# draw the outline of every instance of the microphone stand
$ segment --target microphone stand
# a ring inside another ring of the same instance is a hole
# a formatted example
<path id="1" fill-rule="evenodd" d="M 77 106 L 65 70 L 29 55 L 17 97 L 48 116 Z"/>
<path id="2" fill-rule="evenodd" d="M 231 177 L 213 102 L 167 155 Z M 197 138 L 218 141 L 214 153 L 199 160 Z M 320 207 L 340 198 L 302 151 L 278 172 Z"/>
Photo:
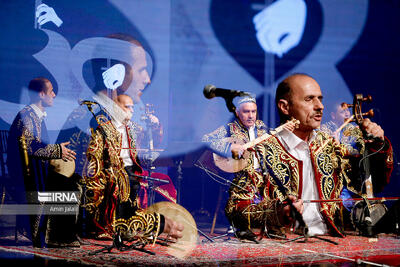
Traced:
<path id="1" fill-rule="evenodd" d="M 230 96 L 228 97 L 224 97 L 225 102 L 229 112 L 231 112 L 235 114 L 236 107 L 235 106 L 233 103 L 233 98 L 236 96 Z"/>
<path id="2" fill-rule="evenodd" d="M 156 152 L 154 152 L 154 144 L 152 128 L 152 124 L 151 120 L 150 115 L 154 113 L 155 112 L 151 109 L 153 105 L 149 104 L 146 104 L 145 114 L 142 116 L 142 120 L 145 122 L 146 126 L 147 142 L 148 140 L 147 146 L 149 150 L 149 154 L 145 157 L 148 169 L 149 174 L 146 178 L 145 175 L 143 178 L 147 179 L 148 183 L 148 205 L 151 206 L 155 201 L 155 193 L 154 189 L 156 186 L 154 185 L 154 181 L 162 182 L 166 183 L 164 182 L 166 181 L 155 178 L 152 178 L 151 175 L 154 171 L 155 169 L 154 162 L 157 156 L 156 157 Z"/>
<path id="3" fill-rule="evenodd" d="M 140 178 L 145 179 L 149 181 L 156 182 L 165 183 L 163 184 L 168 184 L 169 182 L 170 181 L 161 179 L 148 176 L 139 175 L 135 174 L 131 174 L 134 176 Z"/>
<path id="4" fill-rule="evenodd" d="M 177 203 L 180 204 L 181 204 L 181 196 L 182 194 L 181 189 L 183 178 L 183 173 L 182 169 L 183 161 L 183 157 L 180 157 L 175 161 L 175 165 L 177 165 Z"/>
<path id="5" fill-rule="evenodd" d="M 223 185 L 232 185 L 237 187 L 243 190 L 247 190 L 246 189 L 221 176 L 220 176 L 207 168 L 199 161 L 198 162 L 197 160 L 198 164 L 196 163 L 193 165 L 201 169 L 214 180 L 219 183 Z M 200 231 L 199 231 L 207 240 L 203 240 L 203 242 L 209 241 L 211 242 L 215 242 L 215 240 L 223 237 L 228 236 L 235 233 L 235 229 L 231 224 L 227 229 L 225 233 L 214 237 L 209 237 L 204 233 Z M 214 176 L 215 178 L 212 177 Z"/>
<path id="6" fill-rule="evenodd" d="M 314 238 L 331 243 L 337 245 L 338 245 L 338 243 L 329 239 L 321 237 L 321 236 L 314 235 L 310 236 L 308 233 L 308 227 L 299 211 L 293 206 L 293 202 L 288 198 L 287 193 L 287 192 L 278 178 L 277 180 L 272 174 L 271 176 L 277 184 L 280 191 L 281 191 L 283 195 L 287 197 L 285 201 L 282 203 L 289 203 L 287 204 L 291 206 L 291 217 L 296 219 L 294 220 L 299 223 L 299 226 L 302 230 L 302 234 L 297 237 L 291 239 L 287 239 L 284 243 L 288 243 L 299 240 L 300 239 L 304 239 L 303 243 L 304 242 L 307 242 L 308 238 Z M 266 174 L 265 172 L 264 175 Z"/>

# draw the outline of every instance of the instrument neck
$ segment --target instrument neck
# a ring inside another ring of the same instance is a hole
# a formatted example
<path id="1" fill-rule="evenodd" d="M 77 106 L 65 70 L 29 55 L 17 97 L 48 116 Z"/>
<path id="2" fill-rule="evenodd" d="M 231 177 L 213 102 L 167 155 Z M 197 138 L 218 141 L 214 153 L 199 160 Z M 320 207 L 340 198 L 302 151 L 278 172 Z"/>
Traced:
<path id="1" fill-rule="evenodd" d="M 273 134 L 270 134 L 266 133 L 245 144 L 244 145 L 244 149 L 246 149 L 246 150 L 257 145 L 258 144 L 264 141 L 285 129 L 285 127 L 289 122 L 286 122 L 286 123 L 281 125 L 273 130 Z M 294 121 L 289 121 L 292 122 Z"/>
<path id="2" fill-rule="evenodd" d="M 365 158 L 364 161 L 364 168 L 365 176 L 364 174 L 365 180 L 364 181 L 366 189 L 366 194 L 368 198 L 373 198 L 374 196 L 373 191 L 372 176 L 370 172 L 370 165 L 369 158 Z M 366 153 L 367 152 L 363 153 L 366 154 Z M 366 156 L 365 154 L 364 157 Z"/>

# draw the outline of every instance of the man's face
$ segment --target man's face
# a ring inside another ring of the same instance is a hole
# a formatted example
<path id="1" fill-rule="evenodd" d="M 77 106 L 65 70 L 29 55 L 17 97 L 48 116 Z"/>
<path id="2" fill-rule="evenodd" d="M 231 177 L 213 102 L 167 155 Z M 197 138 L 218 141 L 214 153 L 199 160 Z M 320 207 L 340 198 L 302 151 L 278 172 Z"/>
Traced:
<path id="1" fill-rule="evenodd" d="M 251 102 L 247 102 L 240 105 L 238 110 L 237 115 L 239 118 L 241 123 L 247 128 L 254 126 L 256 120 L 257 112 L 257 106 L 255 103 Z"/>
<path id="2" fill-rule="evenodd" d="M 126 95 L 119 95 L 117 99 L 117 104 L 122 110 L 126 112 L 127 116 L 127 118 L 125 119 L 129 120 L 132 118 L 133 112 L 133 102 L 132 98 Z"/>
<path id="3" fill-rule="evenodd" d="M 42 102 L 43 107 L 49 107 L 53 106 L 53 101 L 56 95 L 55 95 L 52 84 L 50 82 L 46 82 L 46 86 L 45 87 L 39 94 L 39 96 Z"/>
<path id="4" fill-rule="evenodd" d="M 350 112 L 347 106 L 339 104 L 339 105 L 336 106 L 336 111 L 334 114 L 332 111 L 331 116 L 332 120 L 335 121 L 340 124 L 343 123 L 344 123 L 345 120 L 350 117 Z"/>
<path id="5" fill-rule="evenodd" d="M 151 81 L 147 69 L 146 53 L 142 47 L 136 47 L 132 49 L 133 58 L 135 58 L 135 62 L 132 66 L 131 73 L 128 75 L 132 75 L 132 80 L 131 84 L 128 89 L 125 93 L 131 96 L 135 102 L 139 101 L 142 94 L 147 85 L 151 83 Z"/>
<path id="6" fill-rule="evenodd" d="M 295 76 L 291 82 L 291 88 L 290 98 L 288 102 L 287 115 L 288 115 L 300 121 L 298 131 L 307 132 L 311 132 L 312 130 L 320 127 L 324 107 L 322 103 L 322 94 L 319 86 L 317 82 L 313 79 L 307 76 Z"/>

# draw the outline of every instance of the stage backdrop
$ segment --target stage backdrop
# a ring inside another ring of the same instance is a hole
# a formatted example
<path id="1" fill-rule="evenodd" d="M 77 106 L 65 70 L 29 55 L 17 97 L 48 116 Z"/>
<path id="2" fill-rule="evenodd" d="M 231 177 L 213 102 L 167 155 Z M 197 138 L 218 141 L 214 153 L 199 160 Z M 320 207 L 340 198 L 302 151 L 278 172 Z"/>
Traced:
<path id="1" fill-rule="evenodd" d="M 53 106 L 47 110 L 46 122 L 53 141 L 59 139 L 59 132 L 70 127 L 65 123 L 72 110 L 78 107 L 78 99 L 89 99 L 94 93 L 94 81 L 100 77 L 92 77 L 87 62 L 96 57 L 129 62 L 129 57 L 119 53 L 117 44 L 114 53 L 96 49 L 107 42 L 106 37 L 114 33 L 128 34 L 141 42 L 147 53 L 148 72 L 151 76 L 151 83 L 145 90 L 141 99 L 142 104 L 153 103 L 156 115 L 164 127 L 164 138 L 161 146 L 165 151 L 160 154 L 160 165 L 172 166 L 176 161 L 167 159 L 184 159 L 184 168 L 191 168 L 203 146 L 200 141 L 202 136 L 232 119 L 222 98 L 206 99 L 203 95 L 203 87 L 207 84 L 213 84 L 218 87 L 248 91 L 256 95 L 259 106 L 259 116 L 271 127 L 277 126 L 277 116 L 273 101 L 276 85 L 287 75 L 294 72 L 308 73 L 318 81 L 324 94 L 324 104 L 327 110 L 338 103 L 352 101 L 354 93 L 371 94 L 374 101 L 367 106 L 375 109 L 376 116 L 373 120 L 380 124 L 391 141 L 396 154 L 399 149 L 397 118 L 399 92 L 397 80 L 400 76 L 400 1 L 360 0 L 356 1 L 340 0 L 169 0 L 108 0 L 87 0 L 83 1 L 59 0 L 14 0 L 0 2 L 1 33 L 0 48 L 0 125 L 2 129 L 8 129 L 17 112 L 28 102 L 27 84 L 35 76 L 46 76 L 53 82 L 57 95 Z M 185 189 L 196 187 L 195 171 L 187 171 Z M 398 188 L 398 162 L 396 157 L 392 188 Z M 79 125 L 84 131 L 89 125 Z M 206 179 L 208 184 L 214 183 Z"/>

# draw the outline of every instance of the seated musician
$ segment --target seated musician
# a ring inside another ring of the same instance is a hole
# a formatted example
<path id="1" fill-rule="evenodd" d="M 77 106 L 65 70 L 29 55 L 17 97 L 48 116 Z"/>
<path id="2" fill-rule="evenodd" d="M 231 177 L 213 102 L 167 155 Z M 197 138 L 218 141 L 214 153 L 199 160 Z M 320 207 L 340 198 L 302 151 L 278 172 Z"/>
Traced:
<path id="1" fill-rule="evenodd" d="M 317 82 L 311 77 L 305 74 L 295 74 L 288 77 L 279 84 L 276 93 L 276 103 L 282 123 L 292 117 L 300 121 L 299 127 L 292 132 L 284 130 L 264 143 L 264 156 L 269 175 L 266 181 L 265 193 L 268 197 L 270 213 L 263 214 L 267 230 L 283 230 L 285 226 L 293 225 L 294 219 L 290 210 L 294 209 L 300 213 L 304 222 L 308 227 L 309 235 L 319 235 L 328 234 L 342 236 L 344 235 L 340 228 L 338 217 L 338 213 L 341 202 L 324 202 L 324 200 L 339 199 L 344 184 L 350 189 L 349 183 L 362 184 L 357 174 L 360 157 L 355 156 L 348 150 L 346 146 L 339 143 L 327 133 L 317 130 L 320 126 L 324 107 L 322 103 L 322 92 Z M 390 142 L 385 138 L 383 128 L 368 119 L 364 119 L 360 126 L 361 130 L 375 138 L 365 141 L 359 137 L 367 151 L 377 151 L 378 153 L 370 157 L 371 171 L 372 177 L 378 178 L 373 181 L 375 190 L 379 190 L 388 182 L 393 166 L 393 154 Z M 318 200 L 321 202 L 310 202 L 302 200 Z"/>
<path id="2" fill-rule="evenodd" d="M 241 145 L 261 136 L 267 132 L 267 127 L 262 121 L 257 119 L 257 107 L 256 100 L 251 97 L 242 97 L 238 102 L 238 106 L 235 119 L 226 125 L 220 127 L 211 133 L 207 134 L 203 137 L 202 141 L 208 143 L 211 149 L 220 154 L 227 157 L 232 157 L 232 150 L 238 151 L 238 153 L 242 153 Z M 232 185 L 229 191 L 229 198 L 225 210 L 226 215 L 231 224 L 238 229 L 236 234 L 241 238 L 250 239 L 255 238 L 253 234 L 247 231 L 247 215 L 242 212 L 252 203 L 259 202 L 264 196 L 264 183 L 260 166 L 258 149 L 257 148 L 250 152 L 248 159 L 248 167 L 239 172 L 235 173 L 235 177 Z M 256 223 L 262 223 L 263 214 L 256 214 L 250 219 Z M 240 188 L 234 186 L 240 184 Z M 261 207 L 267 209 L 270 207 Z M 239 143 L 232 143 L 235 141 Z"/>
<path id="3" fill-rule="evenodd" d="M 347 104 L 342 102 L 342 103 L 337 102 L 331 106 L 333 107 L 325 106 L 324 108 L 325 112 L 324 113 L 328 114 L 329 120 L 321 125 L 320 130 L 326 132 L 335 139 L 339 141 L 342 145 L 346 146 L 347 152 L 355 157 L 360 156 L 365 147 L 365 143 L 363 142 L 362 133 L 359 127 L 355 123 L 350 121 L 348 123 L 347 121 L 351 116 L 350 111 Z M 348 189 L 345 185 L 341 194 L 341 199 L 345 200 L 342 205 L 350 212 L 354 205 L 354 201 L 347 201 L 347 200 L 357 196 L 357 190 L 352 188 Z M 350 219 L 349 215 L 343 220 Z"/>
<path id="4" fill-rule="evenodd" d="M 139 183 L 135 175 L 142 173 L 142 169 L 138 163 L 134 132 L 130 121 L 133 109 L 133 99 L 126 95 L 119 95 L 117 99 L 117 105 L 110 99 L 102 104 L 110 118 L 102 114 L 97 116 L 98 127 L 92 136 L 87 151 L 87 161 L 84 174 L 86 182 L 86 209 L 92 214 L 97 230 L 96 237 L 101 238 L 110 238 L 117 230 L 126 239 L 139 239 L 145 243 L 154 242 L 159 234 L 163 232 L 176 239 L 182 237 L 183 226 L 157 213 L 147 213 L 140 208 L 136 199 Z M 106 95 L 103 100 L 107 99 Z"/>
<path id="5" fill-rule="evenodd" d="M 149 73 L 148 61 L 152 59 L 143 45 L 136 39 L 126 34 L 116 33 L 108 36 L 92 47 L 87 48 L 93 54 L 88 61 L 90 67 L 88 71 L 78 70 L 84 74 L 85 81 L 94 81 L 90 88 L 94 95 L 85 99 L 80 106 L 72 111 L 59 134 L 58 140 L 70 139 L 70 147 L 77 153 L 76 158 L 76 172 L 82 174 L 86 158 L 85 154 L 90 140 L 91 129 L 96 129 L 97 123 L 85 105 L 82 104 L 89 103 L 96 114 L 99 110 L 99 106 L 95 104 L 97 101 L 97 96 L 107 92 L 112 87 L 114 94 L 126 94 L 130 96 L 135 104 L 132 119 L 135 123 L 134 130 L 136 134 L 135 144 L 139 151 L 141 148 L 148 149 L 149 137 L 151 135 L 154 147 L 159 147 L 163 137 L 163 128 L 161 123 L 155 115 L 151 114 L 143 120 L 144 107 L 138 107 L 145 104 L 140 102 L 144 90 L 149 90 L 146 88 L 151 82 Z M 167 180 L 170 182 L 154 188 L 154 191 L 158 193 L 170 201 L 176 202 L 176 191 L 170 178 L 165 174 L 153 172 L 151 176 L 163 180 Z M 141 206 L 146 208 L 147 194 L 146 196 L 147 181 L 141 180 Z M 90 228 L 90 223 L 84 228 L 86 229 Z M 112 51 L 120 51 L 116 55 Z M 143 163 L 147 163 L 141 159 Z"/>
<path id="6" fill-rule="evenodd" d="M 356 138 L 362 138 L 362 133 L 361 131 L 354 122 L 345 123 L 347 119 L 351 117 L 350 111 L 346 103 L 337 103 L 333 105 L 331 112 L 327 106 L 325 108 L 329 117 L 329 120 L 321 125 L 320 129 L 330 135 L 341 143 L 347 146 L 347 150 L 354 155 L 359 155 L 361 150 L 358 146 L 365 144 Z"/>

